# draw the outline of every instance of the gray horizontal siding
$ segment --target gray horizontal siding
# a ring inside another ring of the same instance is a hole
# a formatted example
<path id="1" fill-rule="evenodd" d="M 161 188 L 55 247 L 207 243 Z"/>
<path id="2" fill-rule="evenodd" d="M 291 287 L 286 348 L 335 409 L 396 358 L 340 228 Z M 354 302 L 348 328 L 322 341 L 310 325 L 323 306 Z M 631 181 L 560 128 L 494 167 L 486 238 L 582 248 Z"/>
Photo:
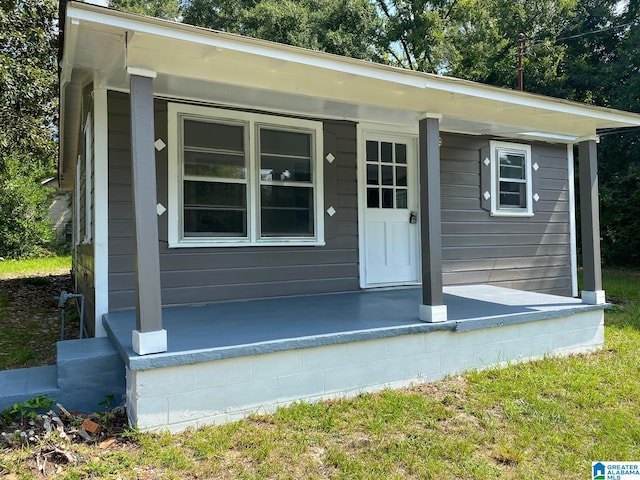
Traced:
<path id="1" fill-rule="evenodd" d="M 535 173 L 535 191 L 541 198 L 534 205 L 534 216 L 530 218 L 491 217 L 489 213 L 480 207 L 480 150 L 490 144 L 487 138 L 442 134 L 443 144 L 441 153 L 443 270 L 444 285 L 476 284 L 480 283 L 513 288 L 566 295 L 571 295 L 570 241 L 568 173 L 566 147 L 541 144 L 532 144 L 532 162 L 537 162 L 540 168 Z"/>
<path id="2" fill-rule="evenodd" d="M 74 206 L 74 215 L 76 206 L 80 206 L 80 219 L 76 219 L 79 223 L 80 234 L 77 240 L 79 244 L 74 246 L 75 250 L 74 266 L 77 289 L 76 293 L 82 293 L 85 298 L 85 324 L 92 335 L 95 317 L 95 270 L 94 247 L 92 243 L 83 243 L 87 232 L 87 218 L 91 218 L 91 223 L 95 223 L 94 212 L 94 201 L 93 188 L 94 182 L 93 173 L 96 168 L 92 168 L 91 178 L 84 180 L 88 184 L 89 192 L 86 185 L 81 185 L 80 192 L 80 197 L 75 199 Z M 92 85 L 88 84 L 83 90 L 83 117 L 79 125 L 84 128 L 88 114 L 93 116 Z M 86 151 L 85 135 L 81 133 L 78 137 L 78 151 L 81 155 L 80 163 L 81 169 L 81 178 L 86 175 L 85 157 L 89 156 L 93 164 L 93 151 Z M 92 201 L 88 212 L 86 206 L 86 195 L 90 195 Z M 89 146 L 93 149 L 93 140 Z M 95 241 L 91 237 L 91 242 Z M 76 191 L 74 188 L 74 196 Z"/>
<path id="3" fill-rule="evenodd" d="M 325 154 L 331 152 L 337 159 L 331 164 L 324 162 L 325 210 L 331 204 L 338 212 L 332 217 L 325 215 L 325 247 L 222 247 L 169 249 L 167 245 L 167 214 L 159 217 L 160 256 L 162 301 L 164 305 L 193 304 L 246 299 L 358 290 L 357 192 L 356 173 L 356 127 L 351 122 L 324 122 Z M 108 98 L 109 114 L 109 302 L 111 310 L 134 308 L 133 239 L 130 170 L 129 100 L 127 95 L 110 92 Z M 156 153 L 158 201 L 168 208 L 167 149 Z M 167 102 L 156 100 L 155 105 L 156 138 L 167 139 Z"/>

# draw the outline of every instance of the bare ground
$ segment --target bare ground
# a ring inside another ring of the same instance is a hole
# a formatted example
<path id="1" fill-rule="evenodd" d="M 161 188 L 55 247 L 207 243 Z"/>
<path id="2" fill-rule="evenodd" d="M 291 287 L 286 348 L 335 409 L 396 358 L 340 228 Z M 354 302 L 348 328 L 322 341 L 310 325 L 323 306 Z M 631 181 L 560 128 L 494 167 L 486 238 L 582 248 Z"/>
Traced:
<path id="1" fill-rule="evenodd" d="M 25 276 L 12 275 L 0 277 L 0 370 L 56 364 L 56 342 L 61 339 L 61 312 L 54 297 L 60 294 L 61 290 L 72 291 L 73 287 L 68 268 L 60 271 L 44 275 L 32 274 Z M 79 332 L 78 316 L 74 306 L 68 306 L 65 339 L 78 338 Z"/>

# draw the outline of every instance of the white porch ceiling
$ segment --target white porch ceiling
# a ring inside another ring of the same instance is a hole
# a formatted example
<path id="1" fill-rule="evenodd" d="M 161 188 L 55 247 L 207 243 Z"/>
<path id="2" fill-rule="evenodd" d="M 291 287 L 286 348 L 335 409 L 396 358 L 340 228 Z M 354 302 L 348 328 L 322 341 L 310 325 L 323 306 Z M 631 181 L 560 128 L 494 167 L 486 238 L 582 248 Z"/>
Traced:
<path id="1" fill-rule="evenodd" d="M 427 113 L 442 115 L 441 127 L 443 131 L 545 139 L 550 141 L 571 142 L 596 135 L 598 129 L 640 126 L 640 115 L 507 90 L 451 78 L 415 72 L 298 48 L 121 12 L 83 3 L 69 2 L 64 30 L 64 47 L 61 68 L 62 126 L 66 125 L 70 116 L 78 115 L 72 98 L 86 82 L 93 81 L 100 87 L 128 92 L 127 66 L 156 71 L 154 95 L 215 104 L 223 104 L 323 118 L 334 118 L 417 127 L 417 121 Z M 64 158 L 71 159 L 74 153 L 65 147 Z"/>

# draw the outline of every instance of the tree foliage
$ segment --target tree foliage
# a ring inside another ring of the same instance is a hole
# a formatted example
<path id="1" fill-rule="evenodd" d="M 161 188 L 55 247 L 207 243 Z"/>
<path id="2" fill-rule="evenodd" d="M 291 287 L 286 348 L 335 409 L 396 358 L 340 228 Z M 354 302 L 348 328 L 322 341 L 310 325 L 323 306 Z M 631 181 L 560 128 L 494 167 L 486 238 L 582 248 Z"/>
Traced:
<path id="1" fill-rule="evenodd" d="M 115 9 L 149 16 L 169 20 L 175 20 L 179 19 L 181 2 L 180 0 L 109 0 L 109 6 Z"/>
<path id="2" fill-rule="evenodd" d="M 15 152 L 29 154 L 24 157 L 25 161 L 50 168 L 54 165 L 56 152 L 55 129 L 57 118 L 57 95 L 58 91 L 56 62 L 57 48 L 57 34 L 55 28 L 57 17 L 57 3 L 53 0 L 0 0 L 0 93 L 0 158 L 3 159 Z"/>
<path id="3" fill-rule="evenodd" d="M 0 0 L 0 108 L 0 256 L 15 258 L 44 254 L 54 238 L 46 216 L 49 203 L 49 191 L 39 183 L 43 178 L 55 172 L 56 146 L 57 98 L 58 91 L 56 59 L 57 51 L 57 2 L 50 0 Z"/>
<path id="4" fill-rule="evenodd" d="M 35 178 L 44 173 L 43 169 L 34 168 L 30 163 L 30 159 L 15 152 L 12 156 L 3 158 L 3 171 L 0 176 L 0 257 L 13 258 L 24 258 L 45 255 L 49 252 L 56 240 L 56 235 L 52 229 L 47 215 L 51 197 L 51 189 L 44 188 Z"/>
<path id="5" fill-rule="evenodd" d="M 380 25 L 380 21 L 372 4 L 367 0 L 190 0 L 184 5 L 183 16 L 184 22 L 210 28 L 322 51 L 357 58 L 371 59 L 376 55 L 375 46 Z"/>

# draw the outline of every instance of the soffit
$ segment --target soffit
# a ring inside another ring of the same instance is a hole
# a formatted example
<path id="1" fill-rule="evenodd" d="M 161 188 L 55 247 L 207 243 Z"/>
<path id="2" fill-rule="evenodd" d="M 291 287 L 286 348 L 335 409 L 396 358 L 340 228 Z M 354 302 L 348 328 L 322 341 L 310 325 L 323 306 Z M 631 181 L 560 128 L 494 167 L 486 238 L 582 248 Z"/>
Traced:
<path id="1" fill-rule="evenodd" d="M 414 127 L 426 113 L 442 114 L 442 130 L 475 134 L 489 134 L 515 138 L 540 138 L 552 141 L 570 142 L 595 135 L 599 129 L 640 126 L 640 115 L 583 105 L 567 101 L 491 87 L 466 81 L 409 71 L 268 42 L 115 11 L 91 5 L 70 2 L 67 7 L 61 81 L 63 87 L 74 78 L 91 78 L 101 87 L 128 91 L 127 67 L 136 67 L 155 71 L 154 90 L 155 95 L 215 104 L 225 104 L 325 118 L 336 118 Z"/>

